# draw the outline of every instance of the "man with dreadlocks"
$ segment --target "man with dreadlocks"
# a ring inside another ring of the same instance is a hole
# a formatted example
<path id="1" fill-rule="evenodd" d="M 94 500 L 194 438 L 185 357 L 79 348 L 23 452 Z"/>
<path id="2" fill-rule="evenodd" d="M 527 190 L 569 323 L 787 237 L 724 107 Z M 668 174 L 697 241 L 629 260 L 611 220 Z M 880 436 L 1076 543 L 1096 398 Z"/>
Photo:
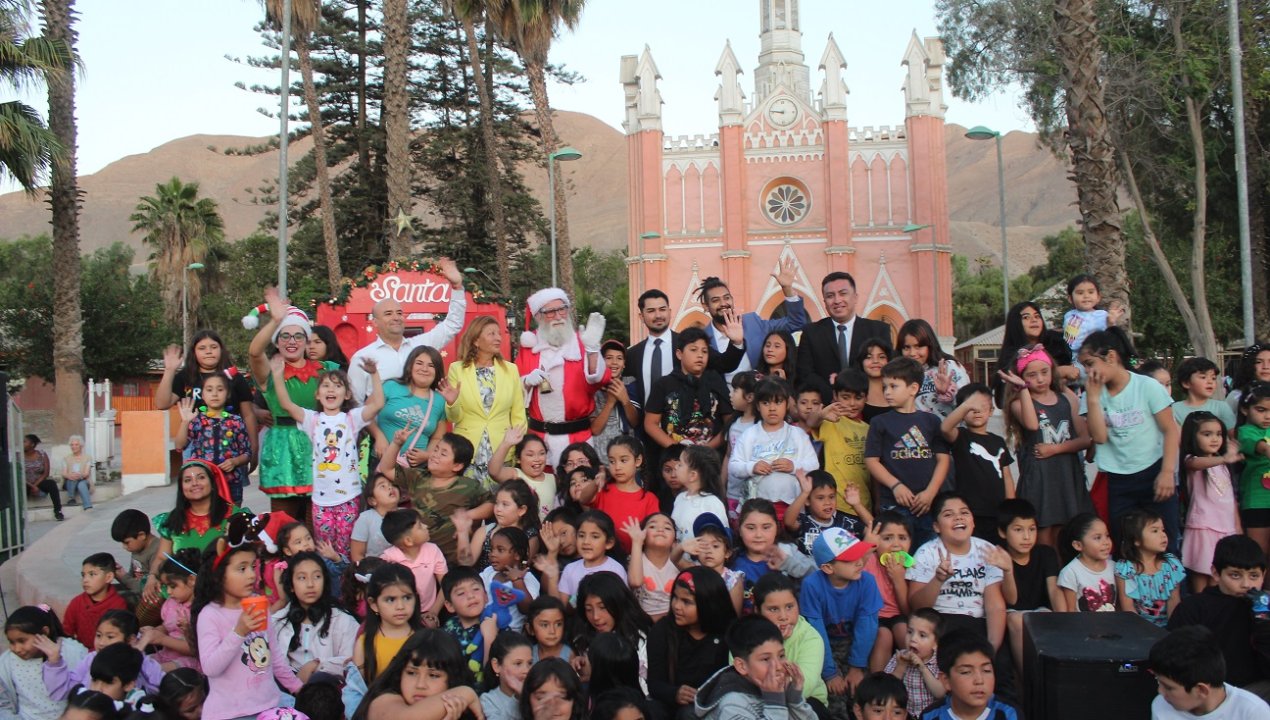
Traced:
<path id="1" fill-rule="evenodd" d="M 771 275 L 779 285 L 785 298 L 785 317 L 764 319 L 755 312 L 747 312 L 741 317 L 744 329 L 745 356 L 735 370 L 726 374 L 725 380 L 729 382 L 735 373 L 752 369 L 758 366 L 764 340 L 768 333 L 775 331 L 783 331 L 793 334 L 801 330 L 807 322 L 807 316 L 803 300 L 792 289 L 796 272 L 793 258 L 785 258 Z M 698 292 L 699 300 L 711 318 L 711 323 L 705 329 L 711 349 L 720 352 L 726 351 L 730 342 L 725 332 L 728 315 L 733 312 L 736 305 L 728 287 L 719 277 L 711 276 L 703 281 Z"/>

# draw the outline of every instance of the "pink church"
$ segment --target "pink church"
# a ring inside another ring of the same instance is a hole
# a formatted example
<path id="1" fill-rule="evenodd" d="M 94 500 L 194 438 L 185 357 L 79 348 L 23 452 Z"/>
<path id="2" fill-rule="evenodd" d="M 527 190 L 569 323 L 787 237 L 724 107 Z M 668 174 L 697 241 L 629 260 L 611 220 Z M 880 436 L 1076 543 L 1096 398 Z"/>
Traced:
<path id="1" fill-rule="evenodd" d="M 859 296 L 858 315 L 886 321 L 895 328 L 914 316 L 932 321 L 946 348 L 952 345 L 951 275 L 942 89 L 943 49 L 939 39 L 912 37 L 903 55 L 905 119 L 901 126 L 849 127 L 844 57 L 830 33 L 818 67 L 819 89 L 814 91 L 801 46 L 798 0 L 761 0 L 761 45 L 752 98 L 747 99 L 740 82 L 741 67 L 728 43 L 717 65 L 719 129 L 710 135 L 668 137 L 663 132 L 658 70 L 650 50 L 622 58 L 630 180 L 630 235 L 628 243 L 632 318 L 637 314 L 636 299 L 646 289 L 659 288 L 669 295 L 675 329 L 710 321 L 695 298 L 702 278 L 716 274 L 728 283 L 741 309 L 767 316 L 782 305 L 780 288 L 770 275 L 783 257 L 792 257 L 798 265 L 797 292 L 804 298 L 811 322 L 826 316 L 818 283 L 827 272 L 845 270 L 855 277 Z M 643 324 L 634 322 L 632 343 L 645 335 Z M 905 225 L 930 225 L 927 229 L 904 233 Z"/>

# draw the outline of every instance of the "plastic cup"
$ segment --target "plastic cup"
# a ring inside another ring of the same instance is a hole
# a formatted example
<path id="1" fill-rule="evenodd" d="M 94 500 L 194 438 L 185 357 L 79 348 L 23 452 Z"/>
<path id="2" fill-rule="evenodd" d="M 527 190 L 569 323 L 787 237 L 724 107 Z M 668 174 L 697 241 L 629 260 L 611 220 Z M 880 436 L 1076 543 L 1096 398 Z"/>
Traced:
<path id="1" fill-rule="evenodd" d="M 269 599 L 263 596 L 252 596 L 241 600 L 241 607 L 243 612 L 249 614 L 256 612 L 258 609 L 263 615 L 263 620 L 259 625 L 251 628 L 254 631 L 264 630 L 267 626 L 268 620 Z"/>

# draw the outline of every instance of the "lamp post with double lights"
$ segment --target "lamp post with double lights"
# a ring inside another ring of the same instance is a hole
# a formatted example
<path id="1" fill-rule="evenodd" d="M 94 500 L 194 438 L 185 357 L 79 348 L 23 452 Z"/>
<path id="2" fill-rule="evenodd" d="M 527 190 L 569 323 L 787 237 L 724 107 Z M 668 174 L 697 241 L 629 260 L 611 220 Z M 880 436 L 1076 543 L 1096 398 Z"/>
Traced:
<path id="1" fill-rule="evenodd" d="M 556 225 L 554 168 L 557 161 L 573 161 L 582 158 L 581 152 L 569 146 L 565 146 L 548 155 L 549 195 L 550 245 L 551 259 L 552 287 L 558 286 L 558 274 Z"/>

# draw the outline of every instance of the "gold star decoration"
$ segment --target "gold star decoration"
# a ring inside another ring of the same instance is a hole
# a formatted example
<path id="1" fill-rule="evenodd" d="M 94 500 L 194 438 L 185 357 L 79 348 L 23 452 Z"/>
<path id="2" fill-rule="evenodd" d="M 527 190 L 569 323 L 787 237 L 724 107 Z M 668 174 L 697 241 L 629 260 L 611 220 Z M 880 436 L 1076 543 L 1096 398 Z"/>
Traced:
<path id="1" fill-rule="evenodd" d="M 398 236 L 407 228 L 412 229 L 412 227 L 415 217 L 412 215 L 405 213 L 404 208 L 398 210 L 398 214 L 394 220 L 396 227 L 396 233 Z"/>

